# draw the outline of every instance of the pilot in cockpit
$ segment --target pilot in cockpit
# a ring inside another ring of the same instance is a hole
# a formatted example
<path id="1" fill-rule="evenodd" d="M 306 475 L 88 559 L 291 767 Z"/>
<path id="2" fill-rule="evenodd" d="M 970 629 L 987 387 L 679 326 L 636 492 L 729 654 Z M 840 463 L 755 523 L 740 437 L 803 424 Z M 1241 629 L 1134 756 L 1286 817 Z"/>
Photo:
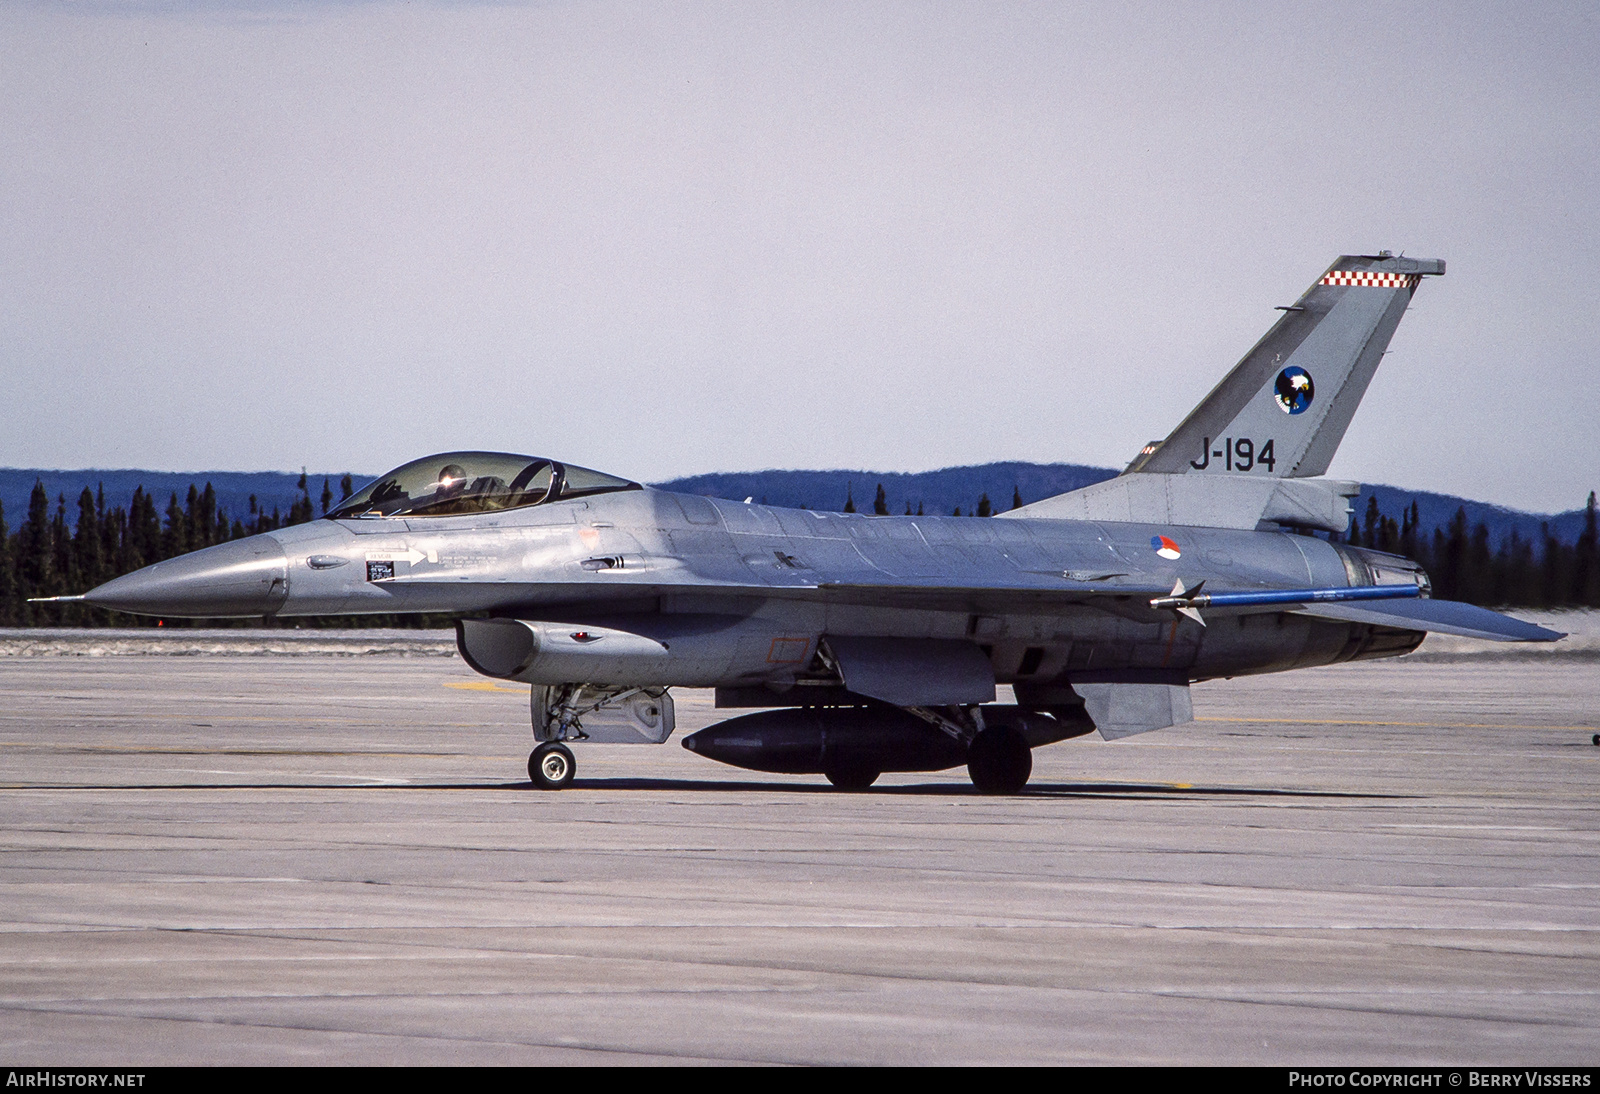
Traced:
<path id="1" fill-rule="evenodd" d="M 452 463 L 444 466 L 439 472 L 434 502 L 441 502 L 457 497 L 464 493 L 467 485 L 467 473 L 459 464 Z"/>

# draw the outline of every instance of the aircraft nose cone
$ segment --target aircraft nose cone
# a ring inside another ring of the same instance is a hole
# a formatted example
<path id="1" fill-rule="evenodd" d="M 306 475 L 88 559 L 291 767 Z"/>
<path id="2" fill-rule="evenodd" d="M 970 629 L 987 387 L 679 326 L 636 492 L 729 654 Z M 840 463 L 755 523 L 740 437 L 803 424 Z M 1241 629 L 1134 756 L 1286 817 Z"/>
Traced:
<path id="1" fill-rule="evenodd" d="M 207 548 L 151 565 L 98 586 L 85 594 L 84 601 L 98 606 L 137 614 L 195 618 L 264 615 L 281 606 L 287 595 L 287 555 L 279 543 L 269 536 L 260 535 Z"/>

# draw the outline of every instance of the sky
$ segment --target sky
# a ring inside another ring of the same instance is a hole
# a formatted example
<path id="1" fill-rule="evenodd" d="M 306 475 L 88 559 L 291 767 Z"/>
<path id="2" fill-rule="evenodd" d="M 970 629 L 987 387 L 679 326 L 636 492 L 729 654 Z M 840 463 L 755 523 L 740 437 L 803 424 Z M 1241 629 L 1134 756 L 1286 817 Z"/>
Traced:
<path id="1" fill-rule="evenodd" d="M 1536 511 L 1574 509 L 1599 482 L 1600 9 L 1592 4 L 1002 3 L 175 3 L 9 0 L 0 19 L 0 466 L 180 470 L 345 469 L 374 473 L 433 451 L 476 448 L 544 455 L 642 480 L 769 467 L 909 471 L 1009 459 L 1123 466 L 1147 440 L 1164 437 L 1337 255 L 1383 249 L 1448 261 L 1448 276 L 1424 281 L 1330 471 L 1332 476 L 1436 490 Z"/>

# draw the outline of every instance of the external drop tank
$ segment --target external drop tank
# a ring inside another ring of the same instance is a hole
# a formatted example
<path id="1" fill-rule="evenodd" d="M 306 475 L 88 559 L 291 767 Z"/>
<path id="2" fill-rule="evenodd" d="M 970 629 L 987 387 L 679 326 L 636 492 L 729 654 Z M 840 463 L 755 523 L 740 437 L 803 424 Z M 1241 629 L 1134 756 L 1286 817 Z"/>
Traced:
<path id="1" fill-rule="evenodd" d="M 763 710 L 717 723 L 684 738 L 683 747 L 706 758 L 746 769 L 783 774 L 822 774 L 844 770 L 868 770 L 882 772 L 927 772 L 959 767 L 969 761 L 967 746 L 918 717 L 890 705 L 850 707 L 800 707 Z M 1032 748 L 1092 731 L 1093 723 L 1081 715 L 1064 721 L 1008 705 L 994 704 L 981 707 L 986 725 L 1013 725 Z"/>

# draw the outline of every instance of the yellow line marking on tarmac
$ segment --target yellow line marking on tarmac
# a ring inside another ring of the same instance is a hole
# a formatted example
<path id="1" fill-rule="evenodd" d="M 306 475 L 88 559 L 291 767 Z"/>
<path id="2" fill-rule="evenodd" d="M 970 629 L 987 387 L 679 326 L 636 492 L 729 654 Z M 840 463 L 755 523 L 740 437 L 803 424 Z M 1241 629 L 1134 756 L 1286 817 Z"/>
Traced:
<path id="1" fill-rule="evenodd" d="M 1193 719 L 1198 722 L 1230 724 L 1335 725 L 1390 727 L 1521 729 L 1530 730 L 1593 730 L 1593 725 L 1538 725 L 1499 723 L 1457 723 L 1378 721 L 1366 721 L 1346 719 L 1262 718 L 1221 718 L 1210 717 Z"/>
<path id="2" fill-rule="evenodd" d="M 442 685 L 445 687 L 462 690 L 497 692 L 523 694 L 520 688 L 505 688 L 491 681 L 473 681 L 469 682 L 447 682 Z"/>

